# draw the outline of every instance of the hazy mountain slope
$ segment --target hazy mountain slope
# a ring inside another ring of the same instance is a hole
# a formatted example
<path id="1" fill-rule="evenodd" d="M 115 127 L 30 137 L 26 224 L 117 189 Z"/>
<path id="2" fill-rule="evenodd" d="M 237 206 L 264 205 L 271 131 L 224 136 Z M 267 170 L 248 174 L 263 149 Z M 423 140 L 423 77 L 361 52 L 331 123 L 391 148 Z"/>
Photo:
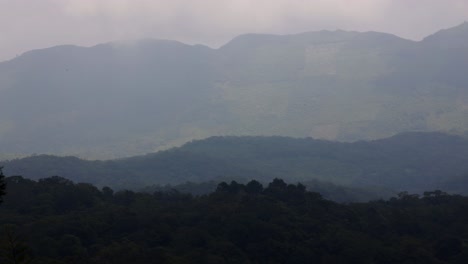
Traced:
<path id="1" fill-rule="evenodd" d="M 122 156 L 128 153 L 153 151 L 154 147 L 184 137 L 184 129 L 191 130 L 199 126 L 210 129 L 217 124 L 205 117 L 212 111 L 218 111 L 216 104 L 207 104 L 207 96 L 213 92 L 209 84 L 213 82 L 216 69 L 213 64 L 213 51 L 203 46 L 188 46 L 177 42 L 148 40 L 133 44 L 105 44 L 90 48 L 65 46 L 30 52 L 13 61 L 5 62 L 0 66 L 14 72 L 14 78 L 8 78 L 0 71 L 0 79 L 8 81 L 12 84 L 2 86 L 0 93 L 0 121 L 3 129 L 0 140 L 3 152 L 32 153 L 36 152 L 69 153 L 79 153 L 86 157 L 88 152 L 102 154 L 106 156 Z M 192 125 L 193 119 L 198 122 Z"/>
<path id="2" fill-rule="evenodd" d="M 353 140 L 382 138 L 406 131 L 466 131 L 468 127 L 468 73 L 468 23 L 438 32 L 419 42 L 405 40 L 389 34 L 369 32 L 324 31 L 282 36 L 251 34 L 239 36 L 219 49 L 186 45 L 175 41 L 145 40 L 132 43 L 110 43 L 88 48 L 62 46 L 29 52 L 10 61 L 0 63 L 0 148 L 4 157 L 13 154 L 50 153 L 95 158 L 121 157 L 151 152 L 160 148 L 214 135 L 276 135 L 333 139 L 349 141 Z"/>
<path id="3" fill-rule="evenodd" d="M 376 95 L 374 91 L 376 78 L 389 71 L 394 67 L 391 60 L 396 50 L 415 44 L 390 35 L 379 33 L 362 33 L 338 31 L 334 32 L 323 31 L 290 36 L 274 36 L 252 35 L 242 36 L 221 48 L 221 52 L 228 55 L 227 60 L 237 62 L 229 68 L 230 79 L 219 86 L 232 112 L 241 117 L 241 125 L 233 129 L 239 134 L 257 134 L 280 135 L 321 137 L 331 139 L 357 139 L 387 136 L 393 133 L 367 131 L 354 131 L 355 126 L 363 126 L 375 119 L 381 107 L 381 102 L 387 100 L 382 96 Z M 375 130 L 380 129 L 376 125 L 368 124 Z M 406 131 L 401 127 L 399 131 Z"/>
<path id="4" fill-rule="evenodd" d="M 375 187 L 399 190 L 420 191 L 441 188 L 455 190 L 449 186 L 451 181 L 455 182 L 460 177 L 468 172 L 468 140 L 459 137 L 433 133 L 408 133 L 385 139 L 367 142 L 343 143 L 310 139 L 298 139 L 282 137 L 215 137 L 204 140 L 191 142 L 182 147 L 147 155 L 109 161 L 86 161 L 71 157 L 58 157 L 41 155 L 2 163 L 6 175 L 20 175 L 35 179 L 58 175 L 79 182 L 89 182 L 100 186 L 107 185 L 118 188 L 133 188 L 156 184 L 178 184 L 186 182 L 203 182 L 214 180 L 238 179 L 268 181 L 276 177 L 292 182 L 317 180 L 358 187 Z"/>

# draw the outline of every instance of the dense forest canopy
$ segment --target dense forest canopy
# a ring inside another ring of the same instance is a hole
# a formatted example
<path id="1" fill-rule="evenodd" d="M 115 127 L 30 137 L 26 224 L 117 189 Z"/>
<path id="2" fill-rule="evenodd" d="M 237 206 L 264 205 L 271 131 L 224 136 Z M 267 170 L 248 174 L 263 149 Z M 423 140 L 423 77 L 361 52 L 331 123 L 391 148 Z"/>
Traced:
<path id="1" fill-rule="evenodd" d="M 3 167 L 0 166 L 0 203 L 4 202 L 3 201 L 3 196 L 5 195 L 5 191 L 6 185 L 4 177 L 5 179 L 5 177 L 3 173 Z"/>
<path id="2" fill-rule="evenodd" d="M 468 0 L 437 1 L 301 0 L 249 1 L 207 0 L 203 3 L 180 0 L 58 1 L 0 0 L 0 76 L 0 264 L 144 264 L 151 263 L 190 264 L 379 263 L 468 264 L 468 22 L 437 31 L 457 20 L 467 20 Z M 388 30 L 393 33 L 350 31 L 350 26 L 358 30 Z M 198 38 L 208 45 L 195 44 Z"/>
<path id="3" fill-rule="evenodd" d="M 429 191 L 421 195 L 402 193 L 396 198 L 365 203 L 339 204 L 323 199 L 319 193 L 308 192 L 303 184 L 288 184 L 277 178 L 265 186 L 254 180 L 244 184 L 235 182 L 219 184 L 214 192 L 199 197 L 174 191 L 149 193 L 140 193 L 126 190 L 115 192 L 107 187 L 100 189 L 88 184 L 74 183 L 58 176 L 34 181 L 17 176 L 7 178 L 8 194 L 0 208 L 0 263 L 20 258 L 38 263 L 176 263 L 465 263 L 468 258 L 468 230 L 466 226 L 468 219 L 468 198 L 439 191 Z M 19 252 L 14 258 L 10 253 L 14 249 Z"/>

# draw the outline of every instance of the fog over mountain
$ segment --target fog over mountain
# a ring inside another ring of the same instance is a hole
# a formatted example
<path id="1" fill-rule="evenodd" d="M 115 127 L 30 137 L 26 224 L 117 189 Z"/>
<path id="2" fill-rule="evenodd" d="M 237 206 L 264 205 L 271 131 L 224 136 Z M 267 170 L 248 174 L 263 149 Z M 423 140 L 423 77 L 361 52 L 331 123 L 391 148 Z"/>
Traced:
<path id="1" fill-rule="evenodd" d="M 106 264 L 176 263 L 468 263 L 468 0 L 196 0 L 0 0 L 0 263 Z"/>
<path id="2" fill-rule="evenodd" d="M 386 32 L 414 40 L 418 40 L 440 29 L 451 27 L 468 18 L 468 2 L 464 0 L 415 0 L 405 1 L 383 0 L 277 0 L 273 1 L 263 0 L 200 0 L 196 1 L 174 0 L 45 0 L 38 1 L 23 0 L 0 0 L 0 61 L 8 60 L 29 50 L 67 44 L 89 46 L 114 40 L 147 38 L 170 39 L 192 44 L 203 44 L 212 47 L 219 47 L 237 35 L 248 33 L 291 34 L 309 31 L 345 29 L 346 30 Z"/>
<path id="3" fill-rule="evenodd" d="M 406 131 L 441 131 L 464 134 L 468 129 L 468 74 L 468 22 L 458 26 L 437 32 L 421 41 L 413 41 L 378 32 L 322 31 L 290 35 L 247 34 L 237 37 L 219 49 L 214 49 L 200 45 L 188 45 L 175 41 L 147 39 L 134 42 L 112 42 L 87 48 L 75 46 L 60 46 L 28 52 L 12 60 L 0 63 L 0 145 L 4 158 L 35 153 L 70 154 L 88 158 L 113 158 L 146 153 L 195 139 L 216 135 L 275 135 L 322 138 L 345 141 L 382 138 Z"/>

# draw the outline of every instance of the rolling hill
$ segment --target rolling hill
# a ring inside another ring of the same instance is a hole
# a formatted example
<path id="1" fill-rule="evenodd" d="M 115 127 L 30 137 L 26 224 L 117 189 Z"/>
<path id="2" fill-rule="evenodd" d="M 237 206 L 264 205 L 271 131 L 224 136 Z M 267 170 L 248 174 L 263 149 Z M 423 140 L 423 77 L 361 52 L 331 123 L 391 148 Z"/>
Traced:
<path id="1" fill-rule="evenodd" d="M 3 158 L 42 153 L 61 155 L 73 155 L 88 159 L 106 159 L 132 156 L 180 145 L 191 140 L 223 135 L 252 135 L 306 137 L 345 141 L 385 138 L 405 131 L 441 131 L 464 134 L 468 127 L 468 73 L 468 22 L 456 27 L 440 31 L 418 42 L 403 39 L 389 34 L 374 32 L 323 31 L 281 36 L 275 35 L 249 34 L 237 37 L 219 49 L 214 49 L 200 45 L 187 45 L 175 41 L 147 39 L 132 43 L 120 42 L 102 44 L 93 47 L 61 46 L 28 52 L 12 60 L 0 63 L 0 150 Z"/>
<path id="2" fill-rule="evenodd" d="M 188 182 L 197 183 L 228 180 L 248 181 L 252 179 L 267 182 L 275 178 L 281 178 L 289 182 L 309 182 L 312 186 L 316 180 L 316 188 L 321 188 L 323 182 L 347 187 L 381 190 L 418 192 L 437 189 L 462 193 L 468 193 L 468 189 L 464 188 L 468 174 L 468 139 L 437 133 L 405 133 L 386 139 L 348 143 L 334 142 L 309 138 L 265 137 L 214 137 L 185 144 L 181 147 L 146 155 L 106 161 L 91 161 L 79 159 L 75 157 L 61 157 L 46 155 L 39 155 L 0 163 L 6 175 L 21 175 L 27 178 L 38 179 L 57 175 L 78 182 L 85 182 L 115 188 L 141 188 L 152 185 L 179 184 Z"/>

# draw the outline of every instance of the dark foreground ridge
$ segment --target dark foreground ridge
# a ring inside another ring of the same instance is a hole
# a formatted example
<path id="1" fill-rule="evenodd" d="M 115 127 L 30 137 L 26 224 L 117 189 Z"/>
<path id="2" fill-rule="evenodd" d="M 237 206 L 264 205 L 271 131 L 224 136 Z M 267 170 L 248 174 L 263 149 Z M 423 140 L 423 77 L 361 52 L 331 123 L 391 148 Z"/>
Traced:
<path id="1" fill-rule="evenodd" d="M 114 263 L 306 263 L 466 263 L 468 259 L 468 246 L 466 242 L 468 235 L 468 197 L 449 195 L 440 191 L 426 192 L 421 196 L 402 193 L 397 197 L 389 200 L 343 205 L 323 199 L 319 193 L 308 192 L 302 184 L 288 184 L 276 178 L 266 188 L 254 180 L 244 185 L 235 182 L 219 184 L 214 193 L 196 197 L 174 191 L 170 192 L 140 193 L 129 191 L 114 192 L 109 188 L 98 189 L 90 184 L 76 184 L 63 178 L 55 177 L 33 181 L 16 176 L 7 178 L 8 193 L 0 207 L 0 263 Z"/>

